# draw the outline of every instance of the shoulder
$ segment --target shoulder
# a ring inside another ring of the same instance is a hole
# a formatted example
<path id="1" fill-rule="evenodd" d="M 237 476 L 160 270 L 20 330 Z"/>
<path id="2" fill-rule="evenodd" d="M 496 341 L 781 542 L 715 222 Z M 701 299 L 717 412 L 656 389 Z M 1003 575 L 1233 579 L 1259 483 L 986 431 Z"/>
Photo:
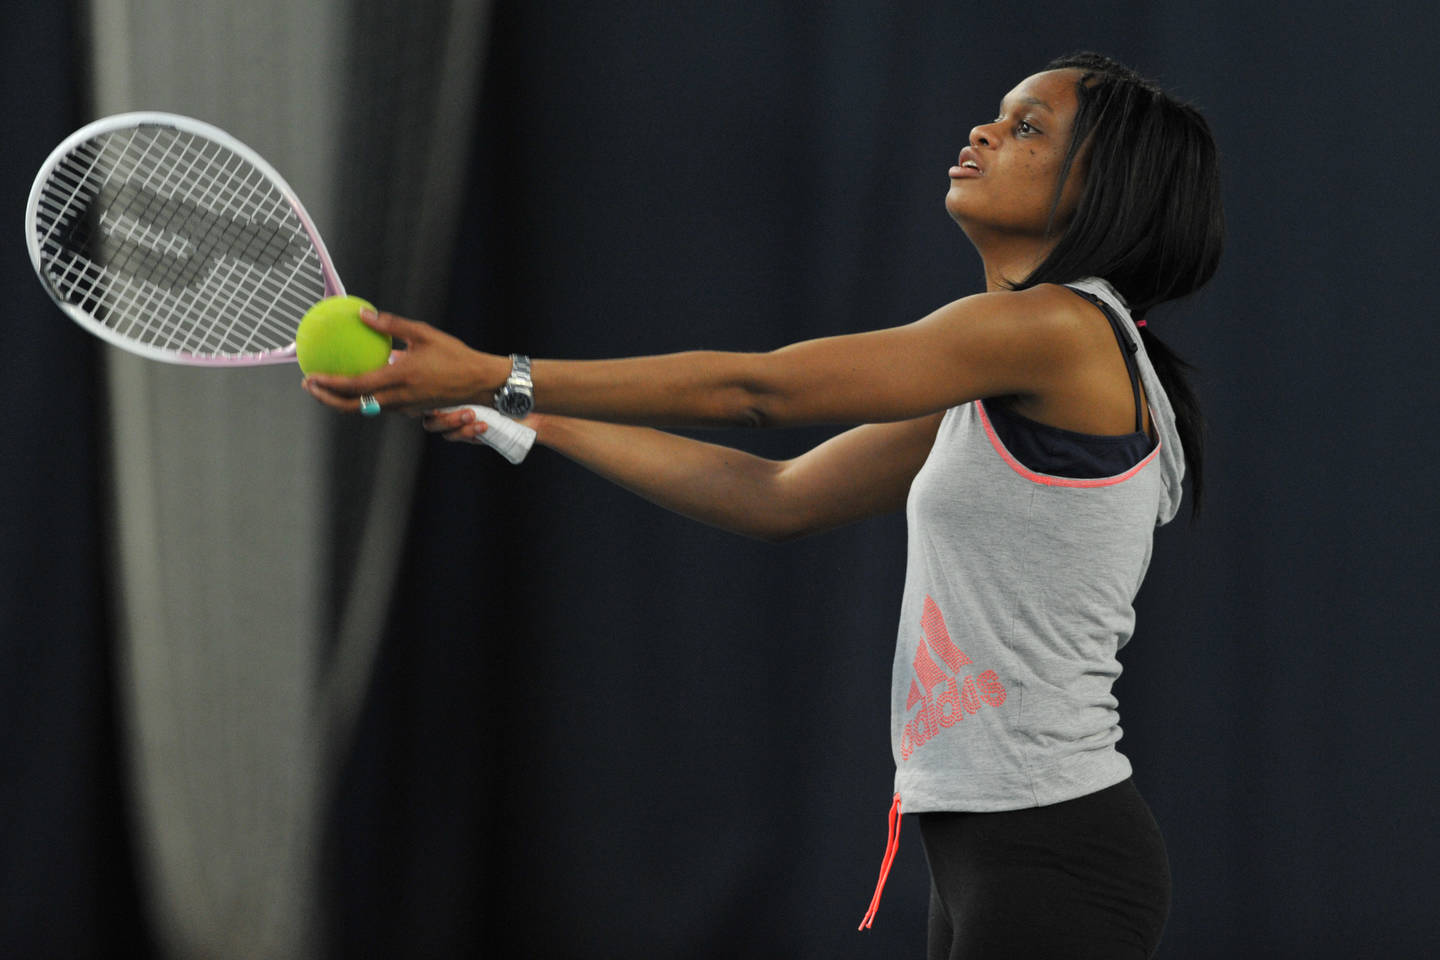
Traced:
<path id="1" fill-rule="evenodd" d="M 963 303 L 973 302 L 998 317 L 1038 331 L 1048 331 L 1062 335 L 1091 316 L 1096 310 L 1082 295 L 1064 285 L 1047 283 L 1019 291 L 996 291 L 975 295 L 956 302 Z"/>
<path id="2" fill-rule="evenodd" d="M 1060 284 L 1043 284 L 1026 290 L 985 292 L 959 299 L 934 312 L 927 320 L 937 323 L 965 328 L 977 335 L 1004 343 L 1009 349 L 1035 357 L 1062 361 L 1093 342 L 1097 319 L 1105 328 L 1109 324 L 1096 307 L 1076 292 Z"/>
<path id="3" fill-rule="evenodd" d="M 961 388 L 956 403 L 975 398 L 999 396 L 1043 397 L 1074 393 L 1076 384 L 1091 376 L 1097 363 L 1106 356 L 1106 337 L 1114 354 L 1113 340 L 1104 314 L 1078 293 L 1061 285 L 1047 284 L 1019 291 L 995 291 L 969 296 L 946 305 L 919 322 L 928 356 L 948 381 Z"/>

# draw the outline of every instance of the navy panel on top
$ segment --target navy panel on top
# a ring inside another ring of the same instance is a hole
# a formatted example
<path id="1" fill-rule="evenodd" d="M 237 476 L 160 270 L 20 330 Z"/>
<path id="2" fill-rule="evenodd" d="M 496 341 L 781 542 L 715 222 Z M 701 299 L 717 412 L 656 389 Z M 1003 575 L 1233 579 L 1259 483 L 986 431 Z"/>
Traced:
<path id="1" fill-rule="evenodd" d="M 1026 468 L 1040 474 L 1077 479 L 1090 479 L 1116 476 L 1135 466 L 1154 449 L 1154 442 L 1144 431 L 1121 435 L 1095 435 L 1071 431 L 1038 422 L 1013 411 L 1004 399 L 996 398 L 984 402 L 984 407 L 997 436 L 1011 454 Z"/>
<path id="2" fill-rule="evenodd" d="M 1077 432 L 1037 422 L 1014 411 L 1006 398 L 993 398 L 984 402 L 984 407 L 997 436 L 1011 454 L 1029 470 L 1046 475 L 1078 479 L 1093 479 L 1119 475 L 1137 464 L 1154 449 L 1155 443 L 1143 430 L 1139 380 L 1132 341 L 1124 333 L 1121 320 L 1104 300 L 1085 291 L 1069 288 L 1099 307 L 1108 319 L 1122 349 L 1136 403 L 1136 429 L 1132 433 L 1120 435 L 1096 435 Z"/>

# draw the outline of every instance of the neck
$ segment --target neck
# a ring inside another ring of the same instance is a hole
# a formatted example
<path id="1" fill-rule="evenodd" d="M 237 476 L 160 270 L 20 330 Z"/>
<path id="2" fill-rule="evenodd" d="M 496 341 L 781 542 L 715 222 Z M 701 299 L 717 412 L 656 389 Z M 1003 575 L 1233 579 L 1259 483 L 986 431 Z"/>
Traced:
<path id="1" fill-rule="evenodd" d="M 987 292 L 1009 289 L 1009 284 L 1021 282 L 1045 259 L 1056 243 L 1055 239 L 1046 240 L 1032 236 L 1010 235 L 994 235 L 982 237 L 971 235 L 971 239 L 982 259 Z"/>

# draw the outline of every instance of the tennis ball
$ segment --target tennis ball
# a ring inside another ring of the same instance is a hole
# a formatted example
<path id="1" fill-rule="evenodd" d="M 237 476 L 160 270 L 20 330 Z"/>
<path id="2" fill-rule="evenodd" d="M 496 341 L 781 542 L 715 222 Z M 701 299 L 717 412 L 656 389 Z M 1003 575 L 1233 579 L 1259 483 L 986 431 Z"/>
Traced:
<path id="1" fill-rule="evenodd" d="M 371 329 L 360 320 L 359 313 L 364 308 L 374 309 L 373 305 L 360 298 L 352 296 L 336 296 L 321 300 L 308 310 L 301 321 L 295 335 L 296 354 L 300 368 L 305 375 L 320 374 L 355 376 L 380 368 L 387 363 L 392 347 L 391 337 Z"/>

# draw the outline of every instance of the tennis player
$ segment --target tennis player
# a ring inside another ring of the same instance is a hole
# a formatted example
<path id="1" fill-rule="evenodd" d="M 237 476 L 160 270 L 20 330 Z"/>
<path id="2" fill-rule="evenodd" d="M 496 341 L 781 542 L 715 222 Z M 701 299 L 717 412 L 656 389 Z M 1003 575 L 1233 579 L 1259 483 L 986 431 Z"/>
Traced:
<path id="1" fill-rule="evenodd" d="M 1216 270 L 1224 235 L 1215 145 L 1204 118 L 1122 65 L 1093 53 L 1056 60 L 1005 95 L 996 119 L 973 128 L 950 173 L 945 205 L 983 260 L 987 291 L 957 300 L 906 326 L 803 342 L 762 354 L 699 352 L 606 361 L 534 360 L 480 353 L 432 327 L 383 314 L 369 322 L 409 344 L 395 364 L 357 379 L 310 377 L 306 389 L 341 412 L 374 406 L 425 415 L 425 429 L 470 441 L 485 427 L 470 411 L 432 412 L 449 405 L 479 403 L 528 419 L 540 443 L 670 510 L 740 533 L 775 540 L 794 538 L 904 507 L 909 525 L 907 571 L 894 665 L 891 727 L 896 776 L 892 815 L 917 814 L 932 879 L 928 949 L 931 958 L 1146 958 L 1154 953 L 1169 909 L 1170 879 L 1163 838 L 1118 749 L 1117 651 L 1133 635 L 1133 603 L 1151 557 L 1154 528 L 1176 516 L 1187 468 L 1199 503 L 1203 422 L 1179 360 L 1145 326 L 1153 308 L 1199 289 Z M 817 423 L 859 424 L 792 460 L 778 462 L 648 428 L 682 425 L 786 426 Z"/>

